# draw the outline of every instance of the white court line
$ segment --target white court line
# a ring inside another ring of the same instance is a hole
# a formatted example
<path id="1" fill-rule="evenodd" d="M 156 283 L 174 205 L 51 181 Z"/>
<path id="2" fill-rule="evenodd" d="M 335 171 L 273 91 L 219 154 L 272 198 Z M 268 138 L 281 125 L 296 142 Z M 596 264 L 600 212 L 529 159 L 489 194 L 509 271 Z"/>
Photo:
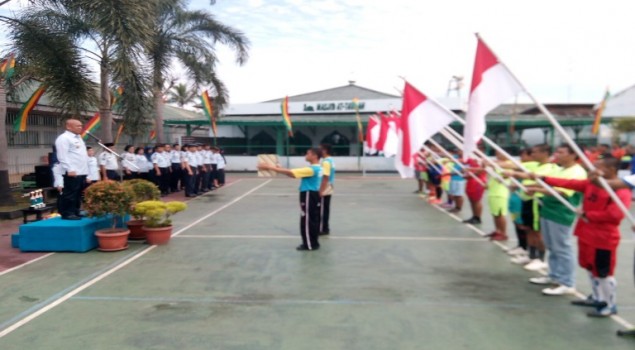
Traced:
<path id="1" fill-rule="evenodd" d="M 611 315 L 610 318 L 614 321 L 627 329 L 635 328 L 635 326 L 621 317 L 617 315 Z M 435 205 L 430 205 L 437 209 L 442 212 L 443 212 L 452 217 L 457 221 L 462 222 L 460 218 L 455 215 L 444 210 Z M 468 227 L 473 230 L 480 235 L 484 237 L 487 235 L 481 230 L 473 225 L 467 224 Z M 505 245 L 497 241 L 491 241 L 500 247 L 504 252 L 508 249 Z M 573 295 L 580 299 L 586 299 L 586 296 L 576 290 L 576 291 Z M 538 271 L 538 273 L 544 276 L 549 275 L 543 271 Z"/>
<path id="2" fill-rule="evenodd" d="M 91 280 L 69 292 L 53 302 L 39 310 L 27 316 L 10 326 L 0 332 L 0 339 L 19 328 L 66 301 L 81 292 L 131 263 L 140 258 L 157 247 L 156 245 L 152 245 L 138 252 L 138 253 L 107 271 L 97 276 Z M 196 221 L 174 233 L 172 236 L 176 236 L 200 222 L 226 208 L 234 204 L 273 180 L 269 180 L 252 189 L 216 210 L 208 214 Z"/>
<path id="3" fill-rule="evenodd" d="M 337 192 L 334 196 L 341 197 L 375 197 L 373 198 L 380 197 L 395 197 L 399 198 L 404 197 L 412 197 L 411 195 L 397 194 L 383 194 L 361 193 L 343 193 Z M 280 197 L 287 196 L 297 196 L 297 192 L 289 193 L 277 193 L 262 192 L 253 195 L 258 196 L 276 196 Z"/>
<path id="4" fill-rule="evenodd" d="M 56 253 L 49 253 L 32 260 L 31 260 L 19 265 L 15 266 L 4 271 L 0 272 L 0 276 L 4 275 L 19 269 L 28 265 L 37 262 L 54 254 Z"/>
<path id="5" fill-rule="evenodd" d="M 51 256 L 55 254 L 56 253 L 52 252 L 32 260 L 28 261 L 24 263 L 13 267 L 4 271 L 0 272 L 0 276 L 4 275 L 19 269 L 30 264 L 34 263 L 43 259 Z M 222 188 L 226 188 L 230 187 L 235 184 L 240 182 L 244 179 L 238 179 L 234 181 L 233 181 L 222 187 Z M 128 243 L 137 244 L 141 244 L 145 242 L 143 241 L 132 241 Z M 209 194 L 213 192 L 209 192 L 203 195 L 203 196 Z M 193 198 L 190 201 L 198 198 L 202 196 L 198 196 L 199 197 Z"/>
<path id="6" fill-rule="evenodd" d="M 375 240 L 398 241 L 436 241 L 481 242 L 488 242 L 478 238 L 446 237 L 417 237 L 395 236 L 330 236 L 330 234 L 326 240 Z M 180 235 L 179 238 L 208 239 L 297 239 L 297 236 L 285 235 Z"/>

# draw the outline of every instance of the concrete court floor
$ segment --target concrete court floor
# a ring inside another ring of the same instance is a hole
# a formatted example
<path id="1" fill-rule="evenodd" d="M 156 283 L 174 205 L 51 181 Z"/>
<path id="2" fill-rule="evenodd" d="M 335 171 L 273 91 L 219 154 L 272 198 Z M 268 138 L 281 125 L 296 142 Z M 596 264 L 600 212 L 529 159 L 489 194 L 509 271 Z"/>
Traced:
<path id="1" fill-rule="evenodd" d="M 634 349 L 635 340 L 615 337 L 615 332 L 622 327 L 610 319 L 588 319 L 583 310 L 569 305 L 570 297 L 545 297 L 526 280 L 533 275 L 510 263 L 499 247 L 478 236 L 476 232 L 412 194 L 413 183 L 392 178 L 340 176 L 333 201 L 332 236 L 321 239 L 322 249 L 312 252 L 297 252 L 294 248 L 299 242 L 298 228 L 297 181 L 279 178 L 271 180 L 246 177 L 221 190 L 190 202 L 189 210 L 175 217 L 175 232 L 180 233 L 166 246 L 150 248 L 138 243 L 119 253 L 55 254 L 0 277 L 0 349 L 433 349 L 601 349 Z M 620 251 L 618 272 L 620 316 L 635 323 L 635 291 L 632 274 L 633 240 L 625 240 Z M 589 289 L 584 274 L 578 270 L 579 289 L 586 293 Z M 482 231 L 491 231 L 491 221 L 486 219 Z"/>

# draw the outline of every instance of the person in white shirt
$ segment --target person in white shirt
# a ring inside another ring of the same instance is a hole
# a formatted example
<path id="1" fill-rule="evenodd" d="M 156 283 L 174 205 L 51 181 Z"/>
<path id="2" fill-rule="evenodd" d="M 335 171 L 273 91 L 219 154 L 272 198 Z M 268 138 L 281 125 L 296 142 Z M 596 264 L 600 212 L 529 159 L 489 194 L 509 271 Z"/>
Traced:
<path id="1" fill-rule="evenodd" d="M 145 151 L 143 147 L 137 147 L 135 150 L 135 158 L 134 163 L 137 167 L 139 169 L 138 173 L 138 177 L 145 180 L 149 180 L 149 172 L 152 167 L 152 165 L 145 155 Z"/>
<path id="2" fill-rule="evenodd" d="M 171 163 L 169 157 L 165 152 L 165 144 L 160 144 L 156 146 L 156 151 L 153 155 L 152 160 L 160 191 L 162 196 L 169 195 L 169 181 L 170 167 Z"/>
<path id="3" fill-rule="evenodd" d="M 70 119 L 66 121 L 66 131 L 57 137 L 55 142 L 56 150 L 56 155 L 61 167 L 61 172 L 63 175 L 63 191 L 58 204 L 58 211 L 64 220 L 80 220 L 80 210 L 82 190 L 88 174 L 88 156 L 85 143 L 80 135 L 82 131 L 83 126 L 82 122 L 76 119 Z"/>
<path id="4" fill-rule="evenodd" d="M 198 194 L 202 192 L 202 187 L 203 179 L 206 173 L 206 169 L 205 169 L 203 161 L 204 161 L 202 144 L 196 144 L 195 149 L 195 154 L 197 158 L 198 170 L 198 174 L 195 181 L 195 190 Z"/>
<path id="5" fill-rule="evenodd" d="M 224 186 L 225 182 L 225 174 L 226 160 L 224 155 L 223 154 L 223 150 L 217 147 L 215 147 L 215 155 L 217 163 L 217 174 L 218 186 L 220 187 Z"/>
<path id="6" fill-rule="evenodd" d="M 203 166 L 206 172 L 203 174 L 202 187 L 202 192 L 209 192 L 212 188 L 212 169 L 213 153 L 209 144 L 205 144 L 202 151 L 203 157 Z"/>
<path id="7" fill-rule="evenodd" d="M 102 175 L 102 179 L 108 179 L 114 181 L 119 181 L 120 177 L 118 172 L 119 166 L 116 155 L 107 150 L 105 150 L 99 155 L 98 160 L 101 170 Z M 104 145 L 114 151 L 114 143 L 107 143 Z"/>
<path id="8" fill-rule="evenodd" d="M 135 147 L 131 145 L 126 145 L 124 151 L 121 155 L 121 163 L 123 170 L 123 180 L 129 180 L 138 177 L 138 169 L 134 168 L 136 156 L 135 153 Z"/>
<path id="9" fill-rule="evenodd" d="M 186 172 L 185 181 L 185 197 L 193 197 L 199 194 L 195 190 L 196 179 L 198 171 L 198 167 L 197 158 L 195 153 L 196 147 L 192 145 L 186 145 L 182 147 L 186 152 L 183 158 L 182 166 L 184 171 Z"/>
<path id="10" fill-rule="evenodd" d="M 172 174 L 171 172 L 170 189 L 173 192 L 178 192 L 183 185 L 182 179 L 183 177 L 183 173 L 181 167 L 182 155 L 181 148 L 179 144 L 173 144 L 172 151 L 171 149 L 170 155 Z"/>
<path id="11" fill-rule="evenodd" d="M 98 161 L 95 155 L 95 150 L 91 147 L 87 147 L 88 161 L 88 167 L 87 184 L 90 184 L 94 182 L 100 181 L 100 175 Z"/>

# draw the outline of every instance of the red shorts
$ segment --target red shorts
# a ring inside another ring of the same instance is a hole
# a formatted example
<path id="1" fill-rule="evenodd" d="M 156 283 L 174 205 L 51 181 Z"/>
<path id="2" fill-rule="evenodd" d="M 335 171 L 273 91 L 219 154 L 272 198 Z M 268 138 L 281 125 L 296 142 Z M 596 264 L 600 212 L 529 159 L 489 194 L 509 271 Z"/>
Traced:
<path id="1" fill-rule="evenodd" d="M 587 243 L 578 241 L 578 245 L 579 265 L 586 270 L 591 271 L 593 276 L 603 278 L 614 275 L 614 271 L 616 263 L 617 251 L 617 247 L 613 247 L 612 249 L 601 249 Z"/>
<path id="2" fill-rule="evenodd" d="M 484 193 L 485 188 L 481 185 L 475 181 L 468 181 L 466 185 L 466 190 L 465 192 L 467 196 L 470 201 L 475 202 L 481 201 L 482 198 Z"/>

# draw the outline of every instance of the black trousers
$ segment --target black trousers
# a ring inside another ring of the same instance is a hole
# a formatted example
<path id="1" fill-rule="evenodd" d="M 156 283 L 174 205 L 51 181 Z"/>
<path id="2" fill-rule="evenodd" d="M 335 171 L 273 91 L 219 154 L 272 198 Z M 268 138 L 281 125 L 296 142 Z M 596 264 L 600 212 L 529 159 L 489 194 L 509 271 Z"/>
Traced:
<path id="1" fill-rule="evenodd" d="M 128 175 L 123 169 L 123 180 L 131 180 L 137 178 L 137 173 L 132 171 Z"/>
<path id="2" fill-rule="evenodd" d="M 218 169 L 217 172 L 217 177 L 219 186 L 221 186 L 225 184 L 225 172 L 224 168 L 222 169 Z"/>
<path id="3" fill-rule="evenodd" d="M 216 186 L 215 181 L 219 180 L 218 179 L 218 173 L 217 164 L 212 164 L 212 168 L 210 182 L 212 188 Z"/>
<path id="4" fill-rule="evenodd" d="M 119 174 L 116 170 L 106 170 L 106 175 L 108 180 L 116 181 L 120 181 L 121 179 L 120 175 Z"/>
<path id="5" fill-rule="evenodd" d="M 191 176 L 185 169 L 183 170 L 185 174 L 185 195 L 188 196 L 197 194 L 197 193 L 194 186 L 195 186 L 196 179 L 198 170 L 196 167 L 191 167 L 192 172 Z"/>
<path id="6" fill-rule="evenodd" d="M 210 190 L 211 188 L 210 184 L 211 174 L 211 164 L 205 164 L 203 167 L 205 168 L 206 172 L 202 173 L 201 189 L 204 190 Z"/>
<path id="7" fill-rule="evenodd" d="M 68 216 L 79 215 L 80 211 L 82 191 L 86 182 L 86 175 L 80 175 L 72 177 L 65 175 L 63 177 L 64 186 L 63 191 L 58 202 L 58 211 L 63 218 Z"/>
<path id="8" fill-rule="evenodd" d="M 164 168 L 159 168 L 161 175 L 157 177 L 159 178 L 159 188 L 162 194 L 168 194 L 169 192 L 170 178 L 170 170 L 169 166 Z"/>
<path id="9" fill-rule="evenodd" d="M 194 188 L 196 193 L 200 193 L 202 190 L 202 185 L 206 172 L 203 171 L 204 167 L 205 166 L 199 166 L 197 170 L 197 175 L 195 180 L 195 184 Z"/>
<path id="10" fill-rule="evenodd" d="M 181 187 L 183 187 L 182 178 L 183 178 L 182 173 L 181 164 L 179 163 L 172 163 L 171 166 L 172 171 L 170 181 L 170 187 L 173 192 L 174 192 L 178 191 L 179 187 L 179 182 L 181 182 Z"/>
<path id="11" fill-rule="evenodd" d="M 320 218 L 321 217 L 319 232 L 324 233 L 328 233 L 330 232 L 329 221 L 330 213 L 330 209 L 331 195 L 327 195 L 329 196 L 325 196 L 321 197 L 321 204 L 320 208 L 321 212 Z"/>
<path id="12" fill-rule="evenodd" d="M 320 199 L 318 191 L 304 191 L 300 193 L 301 218 L 300 223 L 301 234 L 303 245 L 310 250 L 318 249 L 320 245 L 318 241 L 320 224 Z"/>

